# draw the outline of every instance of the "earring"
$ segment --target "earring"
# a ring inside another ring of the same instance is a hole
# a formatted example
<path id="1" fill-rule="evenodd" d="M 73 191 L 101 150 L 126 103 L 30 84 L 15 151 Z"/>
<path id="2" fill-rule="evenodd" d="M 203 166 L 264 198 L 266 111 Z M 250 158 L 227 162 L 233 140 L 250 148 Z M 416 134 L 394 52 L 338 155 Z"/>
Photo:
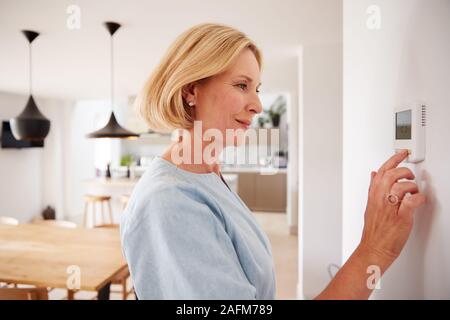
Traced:
<path id="1" fill-rule="evenodd" d="M 193 101 L 189 101 L 191 102 L 188 102 L 188 105 L 191 107 L 195 105 Z"/>

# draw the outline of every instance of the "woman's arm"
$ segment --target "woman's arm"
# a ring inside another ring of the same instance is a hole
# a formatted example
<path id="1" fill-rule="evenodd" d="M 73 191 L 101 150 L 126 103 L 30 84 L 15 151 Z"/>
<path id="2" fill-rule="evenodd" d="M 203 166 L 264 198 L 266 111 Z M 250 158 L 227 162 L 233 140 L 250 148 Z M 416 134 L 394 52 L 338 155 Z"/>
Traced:
<path id="1" fill-rule="evenodd" d="M 368 299 L 374 288 L 373 284 L 370 280 L 369 277 L 374 275 L 373 271 L 373 267 L 378 268 L 380 277 L 384 273 L 394 260 L 380 256 L 374 253 L 371 253 L 370 249 L 360 245 L 353 253 L 326 288 L 321 294 L 315 298 L 320 300 L 325 299 L 331 299 L 335 300 L 342 299 L 349 299 L 353 300 L 362 299 Z"/>
<path id="2" fill-rule="evenodd" d="M 426 200 L 424 195 L 420 193 L 416 184 L 410 181 L 398 181 L 403 178 L 411 180 L 415 178 L 411 170 L 397 167 L 408 155 L 406 150 L 393 156 L 376 172 L 372 172 L 367 205 L 365 215 L 365 223 L 361 243 L 326 288 L 316 299 L 368 299 L 374 287 L 371 279 L 377 274 L 381 276 L 400 254 L 409 236 L 413 226 L 413 216 L 415 209 L 422 205 Z M 402 200 L 397 203 L 391 203 L 387 200 L 389 195 L 393 195 Z"/>

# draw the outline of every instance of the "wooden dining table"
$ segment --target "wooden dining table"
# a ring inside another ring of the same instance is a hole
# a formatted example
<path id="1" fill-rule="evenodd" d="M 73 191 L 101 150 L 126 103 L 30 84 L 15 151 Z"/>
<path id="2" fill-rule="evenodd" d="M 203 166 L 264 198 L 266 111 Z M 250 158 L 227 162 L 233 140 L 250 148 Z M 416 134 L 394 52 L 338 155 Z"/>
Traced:
<path id="1" fill-rule="evenodd" d="M 118 228 L 96 228 L 92 229 L 78 228 L 73 229 L 42 225 L 28 224 L 13 225 L 0 225 L 0 282 L 19 284 L 34 285 L 38 287 L 57 288 L 63 288 L 68 290 L 68 300 L 74 299 L 74 293 L 79 290 L 94 291 L 99 292 L 99 299 L 105 299 L 109 297 L 109 286 L 113 278 L 127 267 L 126 262 L 122 255 L 119 232 Z"/>

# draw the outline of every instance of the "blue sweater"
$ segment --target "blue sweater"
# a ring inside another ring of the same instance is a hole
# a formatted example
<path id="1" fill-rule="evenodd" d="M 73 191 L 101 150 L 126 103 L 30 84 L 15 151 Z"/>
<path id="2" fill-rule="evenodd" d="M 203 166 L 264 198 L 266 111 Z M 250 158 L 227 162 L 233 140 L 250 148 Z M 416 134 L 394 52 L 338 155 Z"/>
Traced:
<path id="1" fill-rule="evenodd" d="M 126 209 L 121 218 L 121 237 L 123 252 L 129 267 L 134 287 L 139 299 L 275 299 L 275 280 L 272 254 L 269 241 L 250 211 L 238 196 L 228 188 L 216 173 L 199 174 L 186 171 L 157 156 L 151 164 L 134 189 Z"/>

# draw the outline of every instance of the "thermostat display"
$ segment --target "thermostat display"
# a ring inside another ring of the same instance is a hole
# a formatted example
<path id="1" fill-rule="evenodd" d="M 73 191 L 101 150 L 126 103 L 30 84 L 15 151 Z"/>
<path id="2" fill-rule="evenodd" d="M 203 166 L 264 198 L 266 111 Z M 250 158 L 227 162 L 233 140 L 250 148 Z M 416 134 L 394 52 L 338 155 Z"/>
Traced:
<path id="1" fill-rule="evenodd" d="M 411 129 L 412 114 L 411 110 L 405 110 L 407 111 L 397 112 L 396 115 L 396 139 L 400 140 L 404 140 L 411 139 L 411 133 L 412 127 Z"/>
<path id="2" fill-rule="evenodd" d="M 419 104 L 411 107 L 405 107 L 397 108 L 394 113 L 394 119 L 395 133 L 394 146 L 395 150 L 406 149 L 410 152 L 406 162 L 416 163 L 425 160 L 425 138 L 426 116 L 426 108 L 424 104 Z"/>

